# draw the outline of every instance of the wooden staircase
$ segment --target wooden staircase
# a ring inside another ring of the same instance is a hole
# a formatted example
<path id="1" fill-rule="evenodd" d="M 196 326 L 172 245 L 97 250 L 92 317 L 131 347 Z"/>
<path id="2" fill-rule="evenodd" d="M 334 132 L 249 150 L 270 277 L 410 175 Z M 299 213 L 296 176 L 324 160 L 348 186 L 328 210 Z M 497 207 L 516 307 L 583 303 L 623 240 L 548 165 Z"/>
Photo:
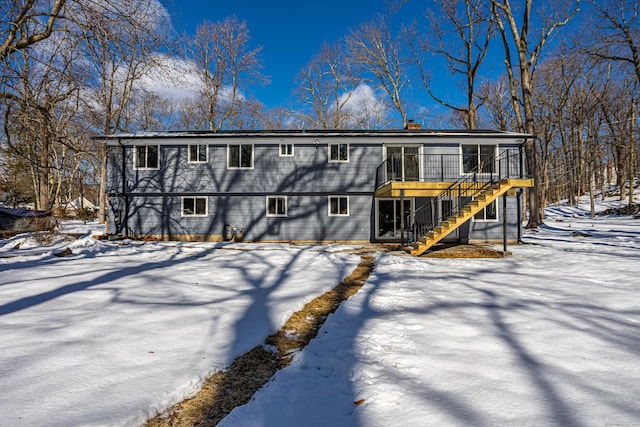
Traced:
<path id="1" fill-rule="evenodd" d="M 449 217 L 440 223 L 423 238 L 418 241 L 416 248 L 411 248 L 407 251 L 414 256 L 420 256 L 434 245 L 440 241 L 498 198 L 506 193 L 514 187 L 520 187 L 519 183 L 509 179 L 505 179 L 489 185 L 486 189 L 482 190 L 466 205 L 455 215 Z"/>

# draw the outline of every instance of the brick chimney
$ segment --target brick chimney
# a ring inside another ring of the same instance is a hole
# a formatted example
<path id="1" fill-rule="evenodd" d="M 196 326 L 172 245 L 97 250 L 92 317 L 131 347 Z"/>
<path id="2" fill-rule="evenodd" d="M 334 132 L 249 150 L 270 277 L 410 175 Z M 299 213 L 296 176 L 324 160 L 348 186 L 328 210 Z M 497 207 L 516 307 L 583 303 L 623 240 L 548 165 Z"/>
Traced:
<path id="1" fill-rule="evenodd" d="M 408 120 L 408 121 L 405 127 L 406 130 L 419 130 L 420 128 L 420 124 L 418 123 L 416 123 L 412 120 Z"/>

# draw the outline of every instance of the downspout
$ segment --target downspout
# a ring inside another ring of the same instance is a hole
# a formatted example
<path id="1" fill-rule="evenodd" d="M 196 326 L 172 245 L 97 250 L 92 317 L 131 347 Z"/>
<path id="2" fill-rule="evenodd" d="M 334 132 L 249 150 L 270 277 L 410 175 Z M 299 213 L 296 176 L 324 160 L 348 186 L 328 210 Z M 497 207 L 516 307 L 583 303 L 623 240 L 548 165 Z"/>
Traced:
<path id="1" fill-rule="evenodd" d="M 124 202 L 124 218 L 122 218 L 122 225 L 124 229 L 124 237 L 128 238 L 128 234 L 129 226 L 128 228 L 129 206 L 129 202 L 127 193 L 126 182 L 126 152 L 125 147 L 122 142 L 120 138 L 118 138 L 118 144 L 120 145 L 122 154 L 121 157 L 122 176 L 121 191 Z"/>

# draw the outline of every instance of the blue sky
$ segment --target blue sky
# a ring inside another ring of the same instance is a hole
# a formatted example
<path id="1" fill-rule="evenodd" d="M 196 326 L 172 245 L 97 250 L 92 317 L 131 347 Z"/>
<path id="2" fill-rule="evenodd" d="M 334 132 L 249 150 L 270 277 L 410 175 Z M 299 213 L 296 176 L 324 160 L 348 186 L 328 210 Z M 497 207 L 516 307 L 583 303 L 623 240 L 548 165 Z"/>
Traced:
<path id="1" fill-rule="evenodd" d="M 172 16 L 175 29 L 179 32 L 193 33 L 197 25 L 204 21 L 218 21 L 232 15 L 247 22 L 253 44 L 262 46 L 263 73 L 271 77 L 271 84 L 262 88 L 254 88 L 254 94 L 258 99 L 269 107 L 284 106 L 288 105 L 294 85 L 295 76 L 319 51 L 324 42 L 334 42 L 362 23 L 373 20 L 378 14 L 391 14 L 391 0 L 323 0 L 319 1 L 291 0 L 183 0 L 161 1 Z M 405 6 L 398 15 L 394 15 L 392 22 L 399 22 L 410 14 L 410 6 Z M 423 8 L 424 2 L 415 2 Z"/>

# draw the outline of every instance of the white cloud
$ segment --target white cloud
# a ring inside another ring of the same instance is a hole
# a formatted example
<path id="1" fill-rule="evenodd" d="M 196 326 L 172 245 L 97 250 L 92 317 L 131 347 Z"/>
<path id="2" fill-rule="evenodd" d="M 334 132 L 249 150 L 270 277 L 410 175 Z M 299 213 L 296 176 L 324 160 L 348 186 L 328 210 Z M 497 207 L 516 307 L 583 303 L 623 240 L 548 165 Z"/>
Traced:
<path id="1" fill-rule="evenodd" d="M 201 93 L 206 92 L 204 83 L 202 79 L 202 71 L 197 69 L 197 65 L 191 61 L 162 54 L 156 54 L 153 61 L 156 64 L 147 71 L 140 79 L 139 86 L 144 89 L 164 98 L 175 101 L 195 98 Z M 233 98 L 233 88 L 227 85 L 220 88 L 218 96 L 219 103 L 224 104 L 230 103 Z M 238 91 L 235 95 L 235 101 L 242 101 L 246 100 L 246 96 L 242 91 Z"/>
<path id="2" fill-rule="evenodd" d="M 196 65 L 191 62 L 172 56 L 161 54 L 155 54 L 155 61 L 156 65 L 150 68 L 142 77 L 139 84 L 144 89 L 154 93 L 164 98 L 172 100 L 178 100 L 192 98 L 196 96 L 203 88 L 203 84 L 196 70 Z"/>
<path id="3" fill-rule="evenodd" d="M 374 128 L 382 122 L 388 111 L 388 108 L 384 100 L 384 96 L 378 93 L 369 85 L 362 83 L 356 87 L 353 91 L 347 92 L 341 95 L 338 101 L 342 108 L 342 113 L 348 117 L 347 122 L 354 127 L 363 127 Z M 335 107 L 331 107 L 330 113 L 335 113 Z"/>

